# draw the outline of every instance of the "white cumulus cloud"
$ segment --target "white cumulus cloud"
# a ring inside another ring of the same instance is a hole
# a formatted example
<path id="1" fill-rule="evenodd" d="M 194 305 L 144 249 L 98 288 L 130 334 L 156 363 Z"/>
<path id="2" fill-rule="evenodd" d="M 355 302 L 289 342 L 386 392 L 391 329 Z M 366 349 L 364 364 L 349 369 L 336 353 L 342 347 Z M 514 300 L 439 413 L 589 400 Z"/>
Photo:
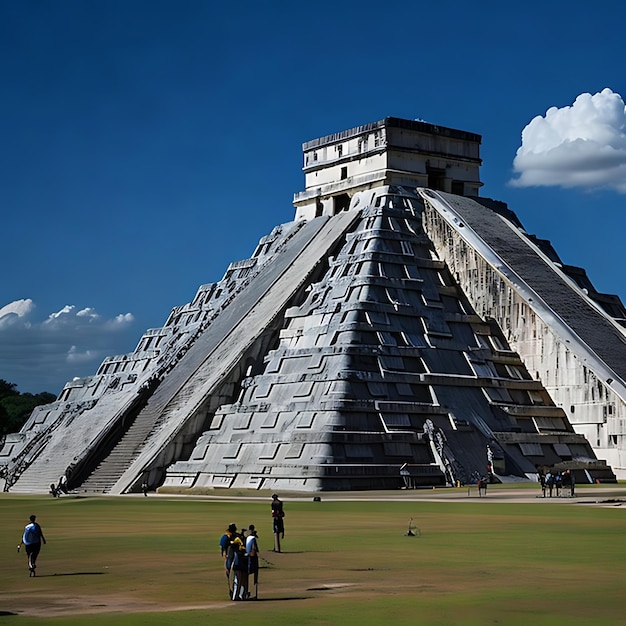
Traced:
<path id="1" fill-rule="evenodd" d="M 21 299 L 10 303 L 0 308 L 0 328 L 4 324 L 9 324 L 17 318 L 25 318 L 34 310 L 34 302 L 30 299 Z"/>
<path id="2" fill-rule="evenodd" d="M 36 306 L 30 298 L 15 301 L 0 307 L 0 378 L 16 384 L 21 391 L 39 392 L 44 391 L 58 393 L 66 382 L 77 376 L 82 377 L 92 375 L 106 356 L 121 354 L 133 349 L 136 344 L 137 334 L 133 323 L 135 319 L 131 313 L 121 314 L 108 318 L 102 316 L 92 307 L 79 308 L 74 305 L 67 305 L 53 313 L 36 315 Z"/>
<path id="3" fill-rule="evenodd" d="M 135 319 L 132 313 L 127 313 L 125 314 L 120 314 L 108 322 L 109 327 L 123 327 L 128 325 L 132 323 Z"/>
<path id="4" fill-rule="evenodd" d="M 626 107 L 621 96 L 607 88 L 593 95 L 586 93 L 579 95 L 571 106 L 549 108 L 544 116 L 537 116 L 522 130 L 522 144 L 517 151 L 513 164 L 514 170 L 518 177 L 512 180 L 511 184 L 518 187 L 541 186 L 581 187 L 586 189 L 607 188 L 626 194 Z"/>
<path id="5" fill-rule="evenodd" d="M 56 312 L 49 315 L 47 321 L 50 322 L 50 321 L 60 319 L 65 316 L 68 316 L 74 311 L 75 307 L 74 305 L 65 305 L 62 309 Z"/>
<path id="6" fill-rule="evenodd" d="M 95 309 L 91 307 L 87 307 L 87 308 L 81 310 L 76 313 L 77 317 L 83 317 L 87 318 L 91 320 L 95 320 L 99 319 L 99 315 L 95 310 Z"/>

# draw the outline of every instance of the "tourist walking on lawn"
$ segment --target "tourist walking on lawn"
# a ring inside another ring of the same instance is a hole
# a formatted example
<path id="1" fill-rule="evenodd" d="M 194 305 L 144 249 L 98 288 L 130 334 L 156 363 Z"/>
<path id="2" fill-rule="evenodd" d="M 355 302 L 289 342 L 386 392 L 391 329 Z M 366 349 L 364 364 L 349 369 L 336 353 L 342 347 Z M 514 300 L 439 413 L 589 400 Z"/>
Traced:
<path id="1" fill-rule="evenodd" d="M 281 552 L 280 540 L 284 538 L 284 518 L 285 514 L 283 508 L 283 502 L 279 499 L 277 494 L 273 494 L 271 507 L 273 524 L 274 544 L 274 552 Z"/>
<path id="2" fill-rule="evenodd" d="M 25 546 L 25 551 L 28 557 L 29 576 L 34 577 L 36 568 L 36 561 L 41 548 L 41 543 L 47 543 L 40 525 L 36 521 L 36 515 L 30 515 L 30 523 L 26 525 L 24 531 L 22 539 L 18 547 L 18 553 L 22 544 Z"/>

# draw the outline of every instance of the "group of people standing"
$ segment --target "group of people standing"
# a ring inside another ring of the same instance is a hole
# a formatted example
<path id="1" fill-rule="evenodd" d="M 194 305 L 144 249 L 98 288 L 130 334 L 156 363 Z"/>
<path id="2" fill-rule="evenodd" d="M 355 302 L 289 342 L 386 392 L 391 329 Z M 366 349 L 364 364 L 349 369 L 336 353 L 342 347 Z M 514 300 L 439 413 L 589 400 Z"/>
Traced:
<path id="1" fill-rule="evenodd" d="M 248 526 L 247 535 L 245 528 L 238 532 L 236 524 L 231 523 L 220 539 L 221 556 L 224 560 L 225 572 L 229 589 L 229 596 L 231 600 L 246 600 L 251 599 L 250 584 L 254 585 L 255 591 L 255 600 L 258 596 L 258 581 L 259 559 L 258 535 L 254 525 Z"/>
<path id="2" fill-rule="evenodd" d="M 231 523 L 220 539 L 220 549 L 225 569 L 225 574 L 228 582 L 229 598 L 234 601 L 247 600 L 253 598 L 249 587 L 254 586 L 254 599 L 258 599 L 258 578 L 260 553 L 256 528 L 252 523 L 247 530 L 243 528 L 238 532 L 236 524 Z M 284 538 L 284 514 L 283 504 L 277 494 L 273 494 L 271 506 L 273 531 L 274 535 L 274 552 L 281 552 L 280 540 Z"/>
<path id="3" fill-rule="evenodd" d="M 547 494 L 551 497 L 553 497 L 553 492 L 556 491 L 556 497 L 560 496 L 563 489 L 567 487 L 569 490 L 569 495 L 574 498 L 575 492 L 575 480 L 573 472 L 569 469 L 564 472 L 553 472 L 548 469 L 545 473 L 540 471 L 539 474 L 539 480 L 541 485 L 543 498 Z"/>

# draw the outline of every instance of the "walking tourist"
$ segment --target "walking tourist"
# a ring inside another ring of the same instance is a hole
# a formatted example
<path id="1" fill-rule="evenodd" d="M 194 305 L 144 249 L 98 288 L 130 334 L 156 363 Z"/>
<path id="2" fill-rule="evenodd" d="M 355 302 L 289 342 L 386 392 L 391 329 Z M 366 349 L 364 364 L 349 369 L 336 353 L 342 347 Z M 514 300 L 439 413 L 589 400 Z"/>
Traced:
<path id="1" fill-rule="evenodd" d="M 36 561 L 41 548 L 41 543 L 47 543 L 40 525 L 36 521 L 36 515 L 30 515 L 30 523 L 25 526 L 24 533 L 21 541 L 17 548 L 19 553 L 22 544 L 24 545 L 28 560 L 29 576 L 34 577 L 36 574 Z"/>

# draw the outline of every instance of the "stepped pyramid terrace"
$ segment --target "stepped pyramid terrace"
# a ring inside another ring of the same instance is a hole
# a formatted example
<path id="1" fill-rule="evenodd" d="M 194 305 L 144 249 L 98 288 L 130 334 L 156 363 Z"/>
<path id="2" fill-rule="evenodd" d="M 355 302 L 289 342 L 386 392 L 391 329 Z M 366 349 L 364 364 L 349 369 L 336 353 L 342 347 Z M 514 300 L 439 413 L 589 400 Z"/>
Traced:
<path id="1" fill-rule="evenodd" d="M 202 285 L 191 302 L 174 308 L 161 328 L 147 330 L 132 353 L 107 358 L 92 377 L 68 382 L 55 403 L 36 408 L 20 432 L 6 437 L 0 450 L 0 475 L 5 492 L 44 492 L 64 474 L 70 488 L 79 492 L 120 494 L 138 490 L 145 480 L 151 487 L 319 491 L 473 484 L 488 473 L 494 481 L 536 480 L 543 468 L 570 469 L 579 483 L 626 479 L 626 312 L 618 297 L 597 292 L 582 269 L 564 264 L 549 242 L 526 233 L 518 217 L 503 203 L 480 197 L 480 135 L 415 121 L 387 118 L 304 143 L 305 190 L 294 195 L 295 219 L 264 236 L 249 259 L 232 262 L 220 282 Z"/>

